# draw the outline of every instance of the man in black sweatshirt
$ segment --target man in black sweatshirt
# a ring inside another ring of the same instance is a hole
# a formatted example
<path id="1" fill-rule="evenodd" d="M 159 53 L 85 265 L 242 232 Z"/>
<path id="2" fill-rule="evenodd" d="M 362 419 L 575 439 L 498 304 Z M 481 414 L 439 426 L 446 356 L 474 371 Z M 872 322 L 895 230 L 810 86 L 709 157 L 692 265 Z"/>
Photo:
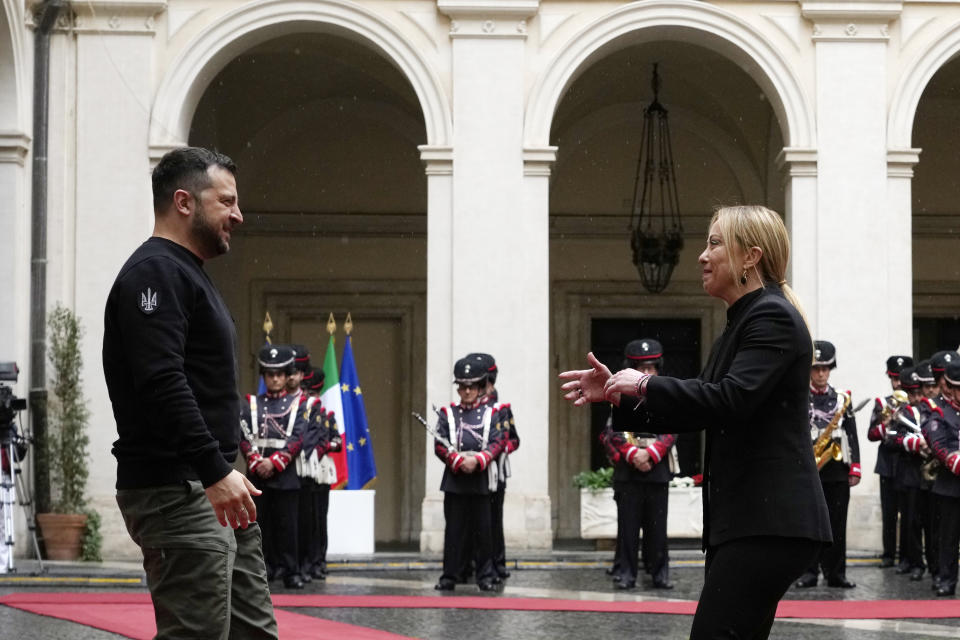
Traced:
<path id="1" fill-rule="evenodd" d="M 112 449 L 118 462 L 117 501 L 131 537 L 142 550 L 147 581 L 154 604 L 158 638 L 175 637 L 222 638 L 277 638 L 277 627 L 269 595 L 253 496 L 261 493 L 232 466 L 239 448 L 240 397 L 237 389 L 236 332 L 229 310 L 203 269 L 203 261 L 228 252 L 232 228 L 241 223 L 234 164 L 227 156 L 199 148 L 180 148 L 166 154 L 152 173 L 155 225 L 153 235 L 136 250 L 121 269 L 106 301 L 103 353 L 104 372 L 119 435 Z"/>

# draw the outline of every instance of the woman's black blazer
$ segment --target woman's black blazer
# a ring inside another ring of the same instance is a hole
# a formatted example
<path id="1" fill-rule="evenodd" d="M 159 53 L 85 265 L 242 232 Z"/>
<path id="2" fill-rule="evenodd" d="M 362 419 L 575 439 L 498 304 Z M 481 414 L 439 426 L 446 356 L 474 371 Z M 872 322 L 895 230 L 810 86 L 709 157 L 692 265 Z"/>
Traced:
<path id="1" fill-rule="evenodd" d="M 648 381 L 645 401 L 635 413 L 638 427 L 655 432 L 686 432 L 706 429 L 703 494 L 704 522 L 704 548 L 747 536 L 775 536 L 798 537 L 827 542 L 832 540 L 828 514 L 812 450 L 808 417 L 808 398 L 813 345 L 804 320 L 776 283 L 744 295 L 727 310 L 727 325 L 713 347 L 705 368 L 697 379 L 682 380 L 658 375 Z"/>

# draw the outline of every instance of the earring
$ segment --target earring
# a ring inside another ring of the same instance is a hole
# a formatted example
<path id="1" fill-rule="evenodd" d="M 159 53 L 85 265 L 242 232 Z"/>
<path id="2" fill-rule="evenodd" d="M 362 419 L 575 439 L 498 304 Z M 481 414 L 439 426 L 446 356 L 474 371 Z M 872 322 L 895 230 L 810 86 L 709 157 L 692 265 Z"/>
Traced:
<path id="1" fill-rule="evenodd" d="M 740 278 L 740 284 L 744 286 L 747 282 L 748 276 L 747 271 L 745 268 Z"/>

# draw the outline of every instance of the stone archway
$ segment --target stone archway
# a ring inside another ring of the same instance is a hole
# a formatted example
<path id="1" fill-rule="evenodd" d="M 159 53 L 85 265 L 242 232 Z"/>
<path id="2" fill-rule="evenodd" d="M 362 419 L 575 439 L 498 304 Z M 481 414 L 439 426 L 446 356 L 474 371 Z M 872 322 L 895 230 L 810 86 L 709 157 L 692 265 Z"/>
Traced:
<path id="1" fill-rule="evenodd" d="M 906 150 L 911 148 L 915 117 L 922 94 L 933 77 L 944 65 L 960 53 L 960 22 L 956 22 L 938 36 L 930 40 L 932 44 L 919 53 L 904 70 L 894 92 L 888 116 L 888 148 L 892 150 Z"/>
<path id="2" fill-rule="evenodd" d="M 190 43 L 170 66 L 158 90 L 152 113 L 149 137 L 151 156 L 157 158 L 171 147 L 181 145 L 186 141 L 194 111 L 208 83 L 235 56 L 253 46 L 292 31 L 320 31 L 331 29 L 362 39 L 379 51 L 398 68 L 411 84 L 421 103 L 425 121 L 428 147 L 442 147 L 450 144 L 452 123 L 448 101 L 441 89 L 439 79 L 420 54 L 395 27 L 372 12 L 351 3 L 334 0 L 315 2 L 288 0 L 265 0 L 242 7 L 230 13 L 204 30 Z"/>
<path id="3" fill-rule="evenodd" d="M 740 63 L 767 95 L 784 132 L 784 146 L 790 148 L 814 148 L 816 144 L 816 129 L 813 108 L 796 75 L 777 48 L 762 34 L 729 12 L 711 5 L 691 0 L 656 0 L 626 5 L 600 18 L 575 35 L 551 62 L 534 87 L 525 117 L 525 143 L 528 148 L 548 147 L 553 115 L 566 89 L 595 57 L 642 40 L 645 31 L 656 28 L 658 39 L 667 33 L 675 39 L 689 40 Z"/>

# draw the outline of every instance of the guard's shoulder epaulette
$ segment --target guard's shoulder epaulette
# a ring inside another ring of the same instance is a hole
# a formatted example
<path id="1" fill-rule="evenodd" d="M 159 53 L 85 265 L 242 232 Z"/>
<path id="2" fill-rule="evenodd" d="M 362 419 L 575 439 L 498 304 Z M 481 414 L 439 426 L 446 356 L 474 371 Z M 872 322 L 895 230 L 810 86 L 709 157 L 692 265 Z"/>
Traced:
<path id="1" fill-rule="evenodd" d="M 937 413 L 940 417 L 944 416 L 943 412 L 940 406 L 935 402 L 931 399 L 926 397 L 922 399 L 922 402 L 926 403 L 929 408 L 932 412 Z"/>

